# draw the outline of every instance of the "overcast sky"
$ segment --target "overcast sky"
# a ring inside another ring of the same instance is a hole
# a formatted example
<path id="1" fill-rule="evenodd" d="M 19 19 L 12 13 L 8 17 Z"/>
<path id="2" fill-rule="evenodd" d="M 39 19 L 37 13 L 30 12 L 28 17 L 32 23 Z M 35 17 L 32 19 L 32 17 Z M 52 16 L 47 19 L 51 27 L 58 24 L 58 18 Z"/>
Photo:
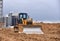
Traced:
<path id="1" fill-rule="evenodd" d="M 59 10 L 60 6 L 59 8 L 60 3 L 59 5 L 60 1 L 60 0 L 4 0 L 4 6 L 3 4 L 4 8 L 3 7 L 4 11 L 4 16 L 10 12 L 24 12 L 29 13 L 27 14 L 35 20 L 48 21 L 60 21 L 60 17 L 59 14 L 60 16 Z"/>

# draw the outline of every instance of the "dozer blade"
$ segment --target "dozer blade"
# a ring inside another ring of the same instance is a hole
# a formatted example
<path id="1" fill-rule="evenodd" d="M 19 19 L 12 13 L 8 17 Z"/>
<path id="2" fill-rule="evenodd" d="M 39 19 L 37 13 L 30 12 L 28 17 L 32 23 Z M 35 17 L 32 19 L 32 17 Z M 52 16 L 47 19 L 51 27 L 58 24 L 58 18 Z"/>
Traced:
<path id="1" fill-rule="evenodd" d="M 37 27 L 33 26 L 32 27 L 26 26 L 27 27 L 23 27 L 23 33 L 30 34 L 43 34 L 43 30 L 42 32 L 41 27 Z"/>

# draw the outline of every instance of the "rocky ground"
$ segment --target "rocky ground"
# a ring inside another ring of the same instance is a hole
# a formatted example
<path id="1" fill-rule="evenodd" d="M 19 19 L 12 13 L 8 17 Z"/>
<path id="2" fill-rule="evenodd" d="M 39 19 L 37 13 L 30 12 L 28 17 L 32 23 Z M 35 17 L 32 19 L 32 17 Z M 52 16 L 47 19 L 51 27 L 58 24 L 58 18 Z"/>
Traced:
<path id="1" fill-rule="evenodd" d="M 42 31 L 45 33 L 43 34 L 31 34 L 19 33 L 14 33 L 13 29 L 11 28 L 0 28 L 0 41 L 60 41 L 60 24 L 43 24 Z"/>

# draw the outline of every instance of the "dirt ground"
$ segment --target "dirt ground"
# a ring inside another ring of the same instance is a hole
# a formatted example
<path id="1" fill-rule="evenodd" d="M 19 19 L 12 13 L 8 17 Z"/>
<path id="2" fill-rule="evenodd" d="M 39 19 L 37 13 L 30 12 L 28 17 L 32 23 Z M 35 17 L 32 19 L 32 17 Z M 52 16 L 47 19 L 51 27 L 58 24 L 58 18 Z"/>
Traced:
<path id="1" fill-rule="evenodd" d="M 19 33 L 14 33 L 13 29 L 11 28 L 0 28 L 0 41 L 60 41 L 60 24 L 43 24 L 42 31 L 45 33 L 43 34 L 31 34 Z"/>

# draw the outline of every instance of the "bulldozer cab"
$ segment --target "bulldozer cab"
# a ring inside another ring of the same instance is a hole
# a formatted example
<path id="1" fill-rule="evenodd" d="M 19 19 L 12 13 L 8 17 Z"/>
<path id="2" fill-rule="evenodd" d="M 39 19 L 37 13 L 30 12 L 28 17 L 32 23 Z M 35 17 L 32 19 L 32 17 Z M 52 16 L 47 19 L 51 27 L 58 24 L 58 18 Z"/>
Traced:
<path id="1" fill-rule="evenodd" d="M 21 18 L 26 19 L 28 18 L 28 17 L 27 13 L 20 13 L 19 15 L 19 19 L 23 19 Z"/>
<path id="2" fill-rule="evenodd" d="M 19 24 L 23 24 L 23 20 L 26 20 L 28 17 L 27 13 L 20 13 L 19 16 L 18 22 Z"/>

